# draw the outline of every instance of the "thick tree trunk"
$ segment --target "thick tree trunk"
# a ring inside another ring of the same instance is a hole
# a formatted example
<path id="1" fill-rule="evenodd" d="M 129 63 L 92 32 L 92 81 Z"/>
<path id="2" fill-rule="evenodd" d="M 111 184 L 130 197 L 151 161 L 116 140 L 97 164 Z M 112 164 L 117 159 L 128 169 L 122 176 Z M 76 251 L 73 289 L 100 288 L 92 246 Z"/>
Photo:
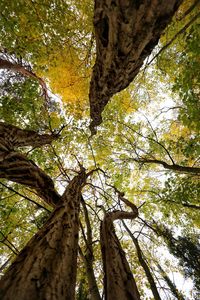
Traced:
<path id="1" fill-rule="evenodd" d="M 35 147 L 40 147 L 44 145 L 49 144 L 58 137 L 56 136 L 58 135 L 38 134 L 37 132 L 30 130 L 20 129 L 20 128 L 13 125 L 8 124 L 4 122 L 0 122 L 0 150 L 7 151 L 12 150 L 18 147 L 30 146 Z"/>
<path id="2" fill-rule="evenodd" d="M 117 219 L 132 219 L 137 217 L 137 212 L 132 212 L 114 211 L 114 212 L 106 214 L 103 221 L 101 225 L 101 230 L 100 234 L 102 254 L 105 275 L 104 276 L 105 300 L 111 300 L 115 299 L 120 300 L 139 300 L 140 296 L 134 279 L 128 263 L 126 259 L 125 254 L 118 239 L 114 228 L 113 221 Z"/>
<path id="3" fill-rule="evenodd" d="M 137 239 L 135 238 L 129 229 L 123 221 L 123 224 L 125 228 L 129 234 L 136 248 L 138 258 L 139 262 L 141 265 L 145 273 L 151 288 L 151 290 L 153 294 L 155 300 L 161 300 L 161 298 L 158 292 L 154 279 L 148 266 L 144 258 L 143 259 L 143 254 Z"/>
<path id="4" fill-rule="evenodd" d="M 75 297 L 75 290 L 77 263 L 78 240 L 79 222 L 79 214 L 81 195 L 81 189 L 85 182 L 87 176 L 83 169 L 69 184 L 63 196 L 60 205 L 54 211 L 47 222 L 39 232 L 35 235 L 21 252 L 0 282 L 0 299 L 5 300 L 45 300 L 67 300 L 65 299 L 73 300 Z"/>
<path id="5" fill-rule="evenodd" d="M 116 93 L 126 88 L 138 73 L 145 59 L 151 52 L 157 43 L 163 31 L 170 21 L 180 4 L 183 0 L 145 0 L 141 1 L 131 0 L 95 0 L 94 18 L 94 22 L 96 42 L 96 49 L 97 55 L 90 86 L 90 92 L 89 96 L 90 102 L 90 113 L 92 121 L 90 127 L 92 134 L 96 132 L 95 127 L 102 123 L 102 119 L 101 114 L 111 97 Z"/>

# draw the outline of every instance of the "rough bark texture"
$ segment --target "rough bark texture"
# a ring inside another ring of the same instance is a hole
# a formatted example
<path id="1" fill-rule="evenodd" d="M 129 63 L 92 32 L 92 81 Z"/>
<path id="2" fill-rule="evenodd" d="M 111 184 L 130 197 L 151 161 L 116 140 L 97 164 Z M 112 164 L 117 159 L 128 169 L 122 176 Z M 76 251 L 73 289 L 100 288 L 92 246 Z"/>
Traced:
<path id="1" fill-rule="evenodd" d="M 39 232 L 35 235 L 21 252 L 0 282 L 0 299 L 5 300 L 46 300 L 73 300 L 75 296 L 76 268 L 77 262 L 78 241 L 79 221 L 79 214 L 81 195 L 81 189 L 85 182 L 87 177 L 84 170 L 71 181 L 62 197 L 61 203 L 54 211 L 47 222 Z"/>
<path id="2" fill-rule="evenodd" d="M 30 130 L 21 129 L 13 125 L 8 124 L 3 122 L 0 122 L 0 150 L 7 151 L 12 150 L 18 147 L 30 146 L 35 147 L 40 147 L 44 145 L 49 144 L 58 137 L 56 136 L 58 135 L 38 134 L 37 132 Z"/>
<path id="3" fill-rule="evenodd" d="M 35 190 L 39 197 L 40 197 L 53 207 L 60 201 L 60 196 L 54 188 L 54 184 L 51 178 L 42 171 L 33 161 L 26 159 L 28 158 L 24 155 L 13 150 L 19 147 L 30 146 L 35 147 L 39 147 L 52 142 L 57 137 L 56 135 L 40 134 L 34 131 L 28 130 L 24 130 L 12 125 L 6 123 L 0 122 L 0 178 L 4 178 L 12 181 L 17 183 L 25 185 Z"/>
<path id="4" fill-rule="evenodd" d="M 8 151 L 0 151 L 0 178 L 4 178 L 17 183 L 25 185 L 36 191 L 37 195 L 43 199 L 46 202 L 52 206 L 57 205 L 60 200 L 60 195 L 55 191 L 54 184 L 51 178 L 32 161 L 27 159 L 26 156 L 21 154 L 14 151 L 6 152 Z"/>
<path id="5" fill-rule="evenodd" d="M 101 225 L 101 234 L 100 232 L 102 256 L 104 267 L 104 276 L 105 300 L 111 300 L 115 299 L 120 300 L 136 300 L 141 299 L 134 279 L 128 263 L 126 259 L 125 254 L 118 239 L 114 228 L 113 221 L 117 219 L 133 219 L 137 217 L 138 211 L 136 210 L 135 212 L 131 212 L 115 211 L 111 213 L 106 214 L 103 221 Z"/>
<path id="6" fill-rule="evenodd" d="M 89 96 L 90 102 L 90 113 L 92 121 L 90 125 L 91 133 L 95 134 L 96 130 L 95 127 L 102 123 L 102 119 L 101 114 L 111 97 L 116 93 L 126 88 L 138 73 L 145 59 L 151 52 L 157 43 L 163 31 L 176 11 L 182 0 L 144 0 L 140 1 L 132 0 L 95 0 L 94 19 L 94 23 L 96 42 L 96 60 L 93 71 L 90 87 L 90 92 Z"/>
<path id="7" fill-rule="evenodd" d="M 125 228 L 129 234 L 136 248 L 136 250 L 139 262 L 143 269 L 145 273 L 151 288 L 151 290 L 153 294 L 155 300 L 161 300 L 161 298 L 158 292 L 154 279 L 148 266 L 143 256 L 143 254 L 138 241 L 133 235 L 129 229 L 123 221 L 123 224 Z"/>

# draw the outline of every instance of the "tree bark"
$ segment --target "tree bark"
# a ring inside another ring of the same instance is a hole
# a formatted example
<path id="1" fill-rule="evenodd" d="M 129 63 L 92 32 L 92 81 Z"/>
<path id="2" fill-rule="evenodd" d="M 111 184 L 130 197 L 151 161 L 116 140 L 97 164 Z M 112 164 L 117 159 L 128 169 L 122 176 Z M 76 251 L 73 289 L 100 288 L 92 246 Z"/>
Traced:
<path id="1" fill-rule="evenodd" d="M 154 279 L 148 266 L 144 258 L 143 259 L 143 254 L 137 239 L 134 237 L 132 233 L 123 221 L 123 224 L 125 228 L 129 234 L 136 248 L 138 258 L 139 262 L 141 265 L 145 273 L 151 288 L 151 290 L 153 294 L 155 300 L 161 300 L 161 298 L 158 292 Z"/>
<path id="2" fill-rule="evenodd" d="M 115 299 L 120 300 L 139 300 L 140 296 L 132 273 L 129 266 L 125 256 L 125 252 L 123 250 L 115 232 L 113 221 L 117 219 L 133 219 L 137 217 L 138 213 L 137 211 L 131 212 L 118 211 L 114 211 L 105 215 L 104 219 L 101 224 L 100 236 L 101 244 L 102 255 L 104 268 L 104 276 L 105 300 L 111 300 Z"/>
<path id="3" fill-rule="evenodd" d="M 35 235 L 21 252 L 0 282 L 0 298 L 3 300 L 25 300 L 29 299 L 34 300 L 42 300 L 46 299 L 51 300 L 73 300 L 75 297 L 75 290 L 77 263 L 78 240 L 79 222 L 79 214 L 81 195 L 81 188 L 85 183 L 87 175 L 83 169 L 68 185 L 60 203 L 53 212 L 49 219 L 39 232 Z"/>
<path id="4" fill-rule="evenodd" d="M 177 9 L 183 0 L 150 0 L 137 1 L 131 0 L 95 0 L 94 19 L 94 23 L 96 42 L 96 59 L 91 80 L 89 97 L 90 103 L 90 113 L 92 121 L 90 125 L 91 134 L 97 133 L 95 127 L 101 124 L 102 120 L 101 114 L 111 97 L 116 93 L 126 88 L 138 73 L 145 59 L 151 52 L 157 43 L 163 31 L 169 23 Z"/>
<path id="5" fill-rule="evenodd" d="M 47 203 L 54 207 L 57 205 L 61 198 L 61 197 L 54 188 L 54 184 L 51 178 L 32 161 L 27 159 L 25 155 L 12 151 L 10 152 L 0 151 L 0 178 L 4 178 L 17 183 L 25 185 L 36 191 L 37 195 L 43 199 Z"/>
<path id="6" fill-rule="evenodd" d="M 13 150 L 16 148 L 26 146 L 39 147 L 50 143 L 57 138 L 57 135 L 39 134 L 37 132 L 29 130 L 24 130 L 12 125 L 6 123 L 0 122 L 0 178 L 4 178 L 12 181 L 17 183 L 25 185 L 35 190 L 38 196 L 40 197 L 53 207 L 58 203 L 60 199 L 60 195 L 55 191 L 53 180 L 32 161 L 28 160 L 26 156 Z"/>
<path id="7" fill-rule="evenodd" d="M 7 151 L 12 150 L 18 147 L 30 146 L 35 147 L 40 147 L 44 145 L 49 144 L 58 137 L 56 134 L 38 134 L 37 132 L 30 130 L 20 129 L 20 128 L 10 124 L 8 124 L 4 122 L 0 122 L 0 150 Z"/>

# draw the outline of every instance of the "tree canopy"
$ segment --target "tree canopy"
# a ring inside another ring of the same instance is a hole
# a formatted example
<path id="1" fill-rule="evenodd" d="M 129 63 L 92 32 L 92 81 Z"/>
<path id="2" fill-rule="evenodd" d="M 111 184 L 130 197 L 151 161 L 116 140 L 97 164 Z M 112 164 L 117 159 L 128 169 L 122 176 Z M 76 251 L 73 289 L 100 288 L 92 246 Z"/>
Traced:
<path id="1" fill-rule="evenodd" d="M 81 1 L 67 0 L 22 0 L 18 1 L 2 0 L 0 6 L 0 186 L 1 193 L 0 204 L 0 299 L 95 300 L 161 299 L 198 300 L 200 296 L 200 244 L 199 239 L 200 221 L 200 166 L 199 162 L 200 146 L 200 82 L 199 78 L 200 38 L 200 2 L 193 0 L 148 1 L 88 0 Z"/>

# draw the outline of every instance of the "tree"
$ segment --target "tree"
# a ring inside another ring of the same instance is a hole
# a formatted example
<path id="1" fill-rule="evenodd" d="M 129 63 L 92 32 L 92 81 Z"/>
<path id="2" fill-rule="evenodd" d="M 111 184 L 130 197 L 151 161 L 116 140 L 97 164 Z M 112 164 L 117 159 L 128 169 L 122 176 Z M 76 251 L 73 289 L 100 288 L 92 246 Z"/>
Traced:
<path id="1" fill-rule="evenodd" d="M 162 274 L 164 279 L 170 288 L 172 293 L 177 299 L 184 300 L 184 298 L 180 292 L 180 290 L 179 292 L 174 284 L 171 280 L 166 273 L 158 263 L 158 267 Z"/>
<path id="2" fill-rule="evenodd" d="M 158 291 L 153 277 L 147 263 L 146 262 L 138 241 L 138 239 L 134 237 L 134 236 L 124 222 L 123 224 L 125 228 L 129 234 L 136 248 L 138 259 L 141 265 L 142 266 L 147 277 L 153 294 L 155 299 L 159 300 L 161 299 Z"/>
<path id="3" fill-rule="evenodd" d="M 116 211 L 106 214 L 102 222 L 100 231 L 101 241 L 102 256 L 103 260 L 105 277 L 104 280 L 105 295 L 105 299 L 111 299 L 115 298 L 122 299 L 135 299 L 133 300 L 141 299 L 134 279 L 125 256 L 125 254 L 115 233 L 115 230 L 113 225 L 113 221 L 117 219 L 132 219 L 138 216 L 138 212 L 137 208 L 130 202 L 130 207 L 132 208 L 132 212 Z"/>
<path id="4" fill-rule="evenodd" d="M 178 238 L 174 238 L 172 233 L 169 229 L 164 226 L 160 226 L 156 225 L 156 229 L 159 235 L 160 234 L 164 238 L 171 253 L 178 258 L 179 258 L 180 264 L 183 266 L 186 276 L 190 276 L 195 278 L 194 279 L 195 286 L 198 292 L 199 292 L 200 289 L 199 284 L 200 273 L 199 275 L 199 258 L 198 260 L 200 246 L 196 237 L 178 236 Z"/>
<path id="5" fill-rule="evenodd" d="M 173 15 L 182 1 L 171 1 L 167 3 L 163 1 L 154 6 L 151 2 L 146 1 L 141 5 L 137 3 L 128 2 L 124 4 L 117 1 L 110 3 L 106 1 L 95 1 L 94 16 L 94 22 L 97 45 L 97 55 L 92 77 L 90 88 L 90 101 L 92 122 L 90 126 L 92 133 L 94 133 L 94 128 L 101 123 L 101 114 L 105 106 L 108 102 L 111 96 L 127 87 L 137 74 L 145 59 L 151 52 L 157 43 L 162 32 L 170 21 Z"/>
<path id="6" fill-rule="evenodd" d="M 183 299 L 188 292 L 178 293 L 166 270 L 192 277 L 195 288 L 191 297 L 198 297 L 198 255 L 199 247 L 197 237 L 199 228 L 198 205 L 199 186 L 198 133 L 198 119 L 192 105 L 198 102 L 198 73 L 197 69 L 198 39 L 198 3 L 187 0 L 155 1 L 95 1 L 94 9 L 91 1 L 22 1 L 16 2 L 4 1 L 0 4 L 2 37 L 0 49 L 0 99 L 0 171 L 1 207 L 0 214 L 3 221 L 0 227 L 0 270 L 3 275 L 0 282 L 0 299 L 7 299 L 107 299 L 150 299 L 149 288 L 155 299 L 167 299 L 168 295 Z M 176 226 L 181 233 L 175 238 L 171 234 Z M 166 253 L 166 260 L 160 264 L 162 252 Z M 171 53 L 172 57 L 170 69 L 166 63 Z M 165 108 L 166 99 L 170 99 L 170 107 Z M 192 119 L 192 125 L 186 121 L 185 115 Z M 89 117 L 88 89 L 89 95 L 91 123 Z M 94 17 L 94 34 L 92 24 L 92 13 Z M 126 219 L 126 232 L 122 225 Z M 176 69 L 177 79 L 172 77 Z M 174 262 L 177 256 L 180 263 Z M 193 255 L 197 261 L 192 262 Z M 177 52 L 184 53 L 183 57 Z"/>
<path id="7" fill-rule="evenodd" d="M 67 298 L 74 299 L 76 274 L 76 263 L 78 248 L 78 234 L 79 222 L 78 218 L 79 214 L 81 194 L 81 189 L 86 179 L 91 173 L 86 174 L 83 167 L 79 174 L 73 178 L 62 196 L 59 200 L 55 210 L 42 228 L 27 245 L 20 254 L 17 259 L 2 280 L 1 293 L 1 297 L 7 299 L 12 298 L 15 293 L 16 299 L 27 299 L 28 296 L 34 299 L 41 299 L 54 297 L 55 292 L 57 298 L 63 299 Z M 58 260 L 65 261 L 65 265 Z M 15 276 L 15 283 L 11 280 Z M 26 280 L 27 286 L 23 285 Z M 55 255 L 58 251 L 60 255 Z M 20 275 L 18 267 L 21 271 Z M 46 281 L 46 277 L 50 278 Z M 59 274 L 62 277 L 59 279 Z M 29 271 L 31 267 L 32 272 Z M 57 285 L 59 280 L 59 287 Z M 55 205 L 55 201 L 52 203 Z M 13 288 L 7 288 L 11 286 Z M 58 261 L 55 260 L 57 257 Z"/>

